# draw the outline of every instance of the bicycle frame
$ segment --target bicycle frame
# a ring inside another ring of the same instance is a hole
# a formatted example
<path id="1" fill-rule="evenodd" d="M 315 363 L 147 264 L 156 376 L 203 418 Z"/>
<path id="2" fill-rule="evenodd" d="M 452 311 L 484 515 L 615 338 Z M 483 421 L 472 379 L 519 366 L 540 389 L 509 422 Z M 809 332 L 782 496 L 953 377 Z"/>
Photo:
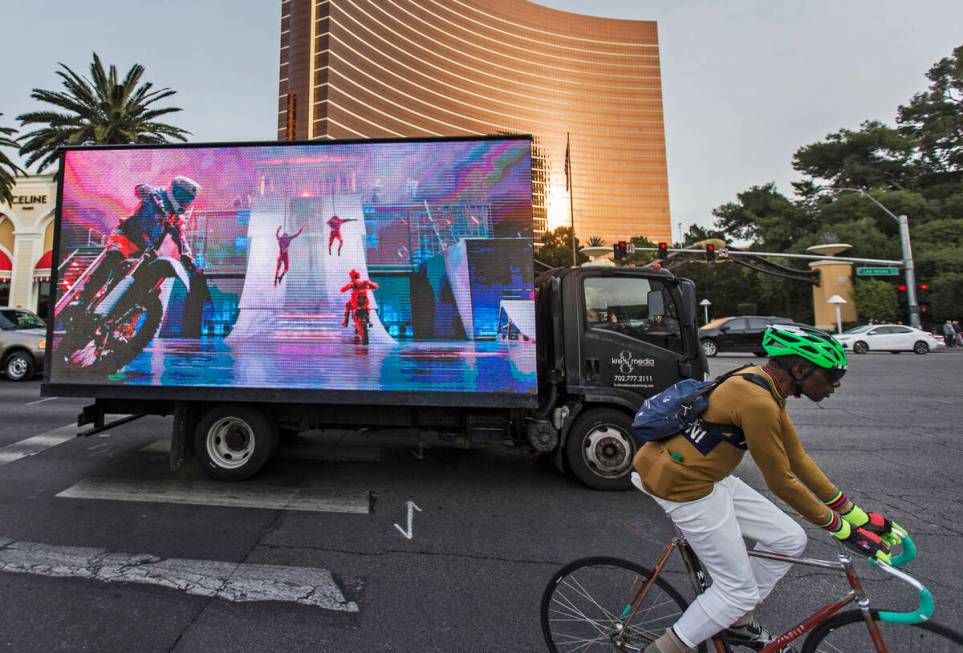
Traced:
<path id="1" fill-rule="evenodd" d="M 862 613 L 877 653 L 889 653 L 877 624 L 870 611 L 869 602 L 849 555 L 841 548 L 837 561 L 830 561 L 811 558 L 797 558 L 776 553 L 749 550 L 748 554 L 752 557 L 768 559 L 796 565 L 839 570 L 845 573 L 851 589 L 838 600 L 823 607 L 773 640 L 761 653 L 774 653 L 805 634 L 852 602 L 856 602 Z M 650 576 L 642 585 L 631 602 L 623 611 L 623 632 L 628 632 L 628 626 L 643 603 L 648 592 L 665 567 L 673 551 L 678 550 L 682 558 L 696 594 L 700 594 L 708 588 L 709 584 L 707 575 L 683 536 L 676 536 L 663 550 Z M 726 640 L 713 638 L 711 642 L 716 653 L 726 653 L 731 650 Z M 621 634 L 614 643 L 621 644 Z"/>

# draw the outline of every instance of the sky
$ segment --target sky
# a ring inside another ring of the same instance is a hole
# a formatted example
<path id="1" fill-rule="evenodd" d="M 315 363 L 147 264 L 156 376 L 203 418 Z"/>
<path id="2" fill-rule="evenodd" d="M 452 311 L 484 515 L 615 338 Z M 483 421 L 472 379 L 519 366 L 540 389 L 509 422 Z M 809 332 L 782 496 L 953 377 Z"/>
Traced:
<path id="1" fill-rule="evenodd" d="M 925 72 L 963 42 L 963 1 L 954 0 L 541 0 L 539 4 L 562 10 L 616 18 L 657 21 L 659 29 L 672 226 L 675 238 L 691 224 L 712 225 L 711 211 L 753 185 L 774 182 L 783 193 L 792 193 L 790 182 L 799 178 L 790 164 L 794 151 L 842 128 L 855 129 L 867 118 L 893 123 L 898 106 L 926 88 Z M 192 132 L 191 141 L 259 141 L 276 139 L 280 17 L 280 0 L 44 0 L 0 0 L 3 23 L 3 65 L 0 82 L 0 126 L 16 126 L 15 115 L 42 107 L 28 97 L 32 88 L 59 88 L 55 72 L 59 61 L 85 73 L 94 51 L 124 72 L 135 62 L 146 66 L 146 80 L 178 91 L 169 103 L 184 109 L 169 121 Z"/>

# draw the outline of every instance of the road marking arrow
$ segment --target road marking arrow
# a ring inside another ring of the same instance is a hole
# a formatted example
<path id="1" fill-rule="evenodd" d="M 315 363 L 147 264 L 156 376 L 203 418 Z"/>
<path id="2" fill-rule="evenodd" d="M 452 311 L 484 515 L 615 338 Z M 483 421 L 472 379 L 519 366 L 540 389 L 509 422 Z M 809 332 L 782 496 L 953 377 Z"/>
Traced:
<path id="1" fill-rule="evenodd" d="M 413 537 L 413 514 L 414 510 L 423 511 L 411 500 L 406 501 L 407 509 L 407 529 L 404 529 L 395 522 L 394 526 L 406 539 L 411 540 Z"/>

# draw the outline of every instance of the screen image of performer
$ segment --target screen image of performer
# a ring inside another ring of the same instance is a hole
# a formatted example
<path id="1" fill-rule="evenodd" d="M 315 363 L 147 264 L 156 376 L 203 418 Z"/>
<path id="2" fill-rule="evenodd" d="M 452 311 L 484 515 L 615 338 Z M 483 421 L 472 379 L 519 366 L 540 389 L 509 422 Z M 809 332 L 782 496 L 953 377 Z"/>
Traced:
<path id="1" fill-rule="evenodd" d="M 304 229 L 304 225 L 302 225 L 297 232 L 291 235 L 286 232 L 281 233 L 281 226 L 277 227 L 276 238 L 278 242 L 279 250 L 277 261 L 274 282 L 276 287 L 281 281 L 290 268 L 289 257 L 289 251 L 290 243 L 302 233 Z M 281 271 L 282 265 L 284 269 Z"/>
<path id="2" fill-rule="evenodd" d="M 110 278 L 118 272 L 124 260 L 138 257 L 150 247 L 157 251 L 169 234 L 176 247 L 182 263 L 191 271 L 194 267 L 192 255 L 184 234 L 185 221 L 183 217 L 194 201 L 201 188 L 197 182 L 185 176 L 177 176 L 172 179 L 169 190 L 140 183 L 135 188 L 135 194 L 141 202 L 134 213 L 120 222 L 108 239 L 106 249 L 99 264 L 94 268 L 84 286 L 80 298 L 80 304 L 86 306 Z"/>
<path id="3" fill-rule="evenodd" d="M 343 239 L 341 233 L 341 226 L 345 223 L 354 221 L 358 221 L 355 219 L 343 219 L 336 215 L 334 215 L 326 222 L 330 229 L 328 244 L 328 252 L 331 256 L 331 246 L 335 239 L 339 241 L 338 250 L 338 256 L 340 256 L 343 245 Z"/>
<path id="4" fill-rule="evenodd" d="M 341 292 L 352 291 L 351 297 L 345 305 L 343 327 L 347 327 L 350 317 L 354 314 L 356 332 L 362 336 L 362 328 L 366 330 L 369 314 L 370 304 L 367 291 L 378 289 L 378 283 L 368 280 L 362 280 L 360 274 L 357 270 L 353 269 L 349 272 L 350 282 L 341 288 Z M 362 319 L 365 323 L 363 327 L 360 323 Z"/>

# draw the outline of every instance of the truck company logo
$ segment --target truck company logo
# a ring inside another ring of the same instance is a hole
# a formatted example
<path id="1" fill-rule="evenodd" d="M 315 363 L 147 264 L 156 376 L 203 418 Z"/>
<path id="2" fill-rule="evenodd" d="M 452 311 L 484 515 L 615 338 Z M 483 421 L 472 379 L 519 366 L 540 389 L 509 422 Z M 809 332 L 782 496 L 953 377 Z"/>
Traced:
<path id="1" fill-rule="evenodd" d="M 651 367 L 655 366 L 655 360 L 651 358 L 633 358 L 632 353 L 628 350 L 622 350 L 617 358 L 611 358 L 611 365 L 618 365 L 619 369 L 622 374 L 631 374 L 636 367 Z"/>

